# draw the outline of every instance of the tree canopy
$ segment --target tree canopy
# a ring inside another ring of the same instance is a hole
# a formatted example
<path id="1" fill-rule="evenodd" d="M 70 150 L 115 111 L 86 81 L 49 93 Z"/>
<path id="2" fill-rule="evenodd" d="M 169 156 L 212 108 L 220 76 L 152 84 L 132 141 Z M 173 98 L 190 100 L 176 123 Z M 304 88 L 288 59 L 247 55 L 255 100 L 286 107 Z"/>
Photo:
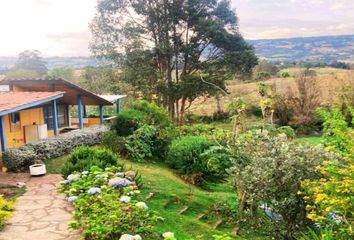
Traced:
<path id="1" fill-rule="evenodd" d="M 91 44 L 91 50 L 96 56 L 112 60 L 122 69 L 121 79 L 134 87 L 136 91 L 140 91 L 144 98 L 154 100 L 168 108 L 171 117 L 182 119 L 187 108 L 198 96 L 211 96 L 217 94 L 220 88 L 225 89 L 224 81 L 239 76 L 250 74 L 252 69 L 257 63 L 253 47 L 246 43 L 239 31 L 237 16 L 230 6 L 229 1 L 223 0 L 153 0 L 99 0 L 97 8 L 97 13 L 91 24 L 93 38 Z"/>
<path id="2" fill-rule="evenodd" d="M 45 62 L 41 56 L 41 53 L 37 50 L 32 51 L 30 50 L 25 50 L 25 51 L 19 54 L 18 59 L 15 65 L 15 70 L 26 70 L 33 71 L 39 74 L 39 75 L 43 75 L 47 73 L 48 70 Z"/>

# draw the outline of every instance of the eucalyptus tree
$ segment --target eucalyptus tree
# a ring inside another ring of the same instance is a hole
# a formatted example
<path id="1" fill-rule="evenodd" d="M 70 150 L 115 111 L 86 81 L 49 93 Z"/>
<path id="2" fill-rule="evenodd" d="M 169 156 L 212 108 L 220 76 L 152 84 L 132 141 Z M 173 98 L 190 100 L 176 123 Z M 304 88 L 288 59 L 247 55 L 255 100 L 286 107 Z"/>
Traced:
<path id="1" fill-rule="evenodd" d="M 129 83 L 146 98 L 154 100 L 168 108 L 171 117 L 181 123 L 185 112 L 195 99 L 201 96 L 214 96 L 221 90 L 213 85 L 225 89 L 225 80 L 249 74 L 257 62 L 253 47 L 246 42 L 241 35 L 238 26 L 238 20 L 235 12 L 231 9 L 229 1 L 220 0 L 99 0 L 96 14 L 90 26 L 92 31 L 93 38 L 90 46 L 92 53 L 96 56 L 114 61 L 122 71 L 121 79 Z M 205 81 L 201 80 L 202 75 Z"/>

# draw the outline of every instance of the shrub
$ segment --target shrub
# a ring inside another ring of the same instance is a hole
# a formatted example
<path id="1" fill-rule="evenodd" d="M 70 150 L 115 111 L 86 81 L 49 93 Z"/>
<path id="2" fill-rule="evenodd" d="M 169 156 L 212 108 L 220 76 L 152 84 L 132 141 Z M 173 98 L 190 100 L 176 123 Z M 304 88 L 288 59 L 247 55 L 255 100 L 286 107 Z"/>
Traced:
<path id="1" fill-rule="evenodd" d="M 277 133 L 281 134 L 285 134 L 287 137 L 291 139 L 296 137 L 296 134 L 294 129 L 289 126 L 284 126 L 280 127 L 276 129 Z"/>
<path id="2" fill-rule="evenodd" d="M 44 160 L 56 158 L 64 155 L 69 153 L 77 147 L 82 146 L 90 146 L 94 145 L 99 144 L 102 140 L 104 133 L 110 129 L 105 126 L 93 126 L 95 127 L 86 128 L 79 131 L 74 131 L 57 136 L 41 140 L 37 142 L 24 145 L 18 148 L 8 149 L 3 155 L 3 162 L 9 171 L 19 172 L 23 171 L 28 171 L 29 166 L 35 163 L 35 160 Z"/>
<path id="3" fill-rule="evenodd" d="M 206 177 L 215 181 L 215 179 L 221 179 L 225 177 L 226 173 L 226 169 L 230 168 L 233 157 L 232 153 L 228 148 L 221 146 L 211 146 L 210 148 L 206 150 L 201 154 L 201 158 L 206 159 L 203 161 L 206 161 L 206 166 L 208 174 Z"/>
<path id="4" fill-rule="evenodd" d="M 263 204 L 264 208 L 272 211 L 274 220 L 280 222 L 275 226 L 280 228 L 285 226 L 288 229 L 286 235 L 290 235 L 305 223 L 305 206 L 303 198 L 297 194 L 300 189 L 300 184 L 302 180 L 309 179 L 318 179 L 319 175 L 314 168 L 326 159 L 335 157 L 318 146 L 304 146 L 289 140 L 282 135 L 274 136 L 270 135 L 267 131 L 255 131 L 244 134 L 234 148 L 235 156 L 233 166 L 229 169 L 229 173 L 233 176 L 234 186 L 238 193 L 240 201 L 240 212 L 247 208 L 256 216 L 258 207 Z"/>
<path id="5" fill-rule="evenodd" d="M 206 137 L 200 136 L 185 136 L 180 138 L 173 141 L 170 146 L 168 152 L 168 156 L 166 161 L 168 165 L 172 168 L 176 169 L 189 181 L 193 184 L 201 183 L 208 173 L 207 161 L 202 157 L 202 153 L 210 147 L 210 142 Z"/>
<path id="6" fill-rule="evenodd" d="M 124 234 L 139 235 L 144 239 L 158 239 L 158 236 L 154 235 L 153 230 L 154 225 L 157 223 L 158 217 L 154 211 L 149 210 L 146 204 L 137 200 L 136 196 L 140 194 L 136 181 L 136 173 L 133 171 L 124 172 L 123 167 L 110 167 L 103 170 L 93 165 L 88 171 L 77 174 L 75 178 L 70 177 L 62 182 L 61 187 L 61 191 L 65 193 L 69 202 L 72 202 L 75 209 L 74 216 L 74 220 L 70 224 L 71 228 L 82 230 L 84 239 L 100 240 L 119 239 Z"/>
<path id="7" fill-rule="evenodd" d="M 158 126 L 163 128 L 166 127 L 170 126 L 171 123 L 167 112 L 164 108 L 158 106 L 154 103 L 150 103 L 150 102 L 143 100 L 139 100 L 141 101 L 135 101 L 131 103 L 129 107 L 132 109 L 139 111 L 145 114 L 144 124 L 146 124 Z"/>
<path id="8" fill-rule="evenodd" d="M 12 201 L 8 201 L 4 199 L 2 195 L 0 195 L 0 229 L 2 229 L 5 225 L 8 219 L 12 216 L 12 212 L 14 209 L 14 204 Z"/>
<path id="9" fill-rule="evenodd" d="M 125 148 L 126 151 L 128 156 L 134 161 L 140 162 L 152 157 L 154 152 L 155 144 L 157 133 L 157 129 L 153 126 L 147 125 L 143 125 L 142 127 L 137 130 L 132 134 L 130 136 L 126 137 Z"/>
<path id="10" fill-rule="evenodd" d="M 192 125 L 184 125 L 179 128 L 180 134 L 182 136 L 191 136 L 206 135 L 210 135 L 214 130 L 216 128 L 208 124 L 194 124 Z"/>
<path id="11" fill-rule="evenodd" d="M 261 110 L 260 106 L 254 105 L 250 105 L 247 109 L 246 113 L 249 115 L 252 115 L 258 117 L 262 117 L 262 108 Z"/>
<path id="12" fill-rule="evenodd" d="M 349 128 L 344 115 L 338 108 L 332 108 L 331 110 L 327 111 L 321 108 L 317 110 L 317 111 L 323 122 L 323 136 L 324 140 L 323 145 L 332 147 L 335 151 L 345 155 L 350 155 L 348 156 L 354 157 L 354 130 L 351 128 Z"/>
<path id="13" fill-rule="evenodd" d="M 109 149 L 114 153 L 118 154 L 122 152 L 124 150 L 125 146 L 124 147 L 125 141 L 124 137 L 119 136 L 115 133 L 116 132 L 110 131 L 106 133 L 105 133 L 102 140 L 102 145 L 105 147 Z"/>
<path id="14" fill-rule="evenodd" d="M 157 106 L 157 105 L 144 100 L 136 101 L 130 103 L 129 108 L 121 111 L 117 116 L 113 123 L 113 127 L 119 136 L 127 136 L 131 134 L 140 127 L 145 124 L 150 125 L 158 126 L 160 128 L 164 128 L 170 126 L 171 124 L 166 110 Z"/>
<path id="15" fill-rule="evenodd" d="M 109 150 L 104 148 L 96 147 L 79 147 L 70 154 L 68 159 L 62 169 L 62 173 L 64 177 L 66 177 L 73 172 L 76 171 L 80 172 L 84 170 L 89 170 L 91 166 L 97 166 L 103 168 L 110 166 L 114 166 L 118 165 L 118 156 L 114 154 Z"/>
<path id="16" fill-rule="evenodd" d="M 134 109 L 123 109 L 117 116 L 113 122 L 112 128 L 113 126 L 113 128 L 119 136 L 127 136 L 131 134 L 137 129 L 138 129 L 140 124 L 144 121 L 145 117 L 145 113 L 142 112 Z"/>

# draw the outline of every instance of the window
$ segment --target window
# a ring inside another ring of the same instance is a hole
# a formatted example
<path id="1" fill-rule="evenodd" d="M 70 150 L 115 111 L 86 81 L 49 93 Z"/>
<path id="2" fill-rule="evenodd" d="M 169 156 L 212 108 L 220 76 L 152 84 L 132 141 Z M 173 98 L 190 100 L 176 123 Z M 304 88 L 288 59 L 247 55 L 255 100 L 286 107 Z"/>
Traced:
<path id="1" fill-rule="evenodd" d="M 58 127 L 60 128 L 68 126 L 68 106 L 66 105 L 57 105 L 58 123 Z M 48 130 L 50 130 L 54 129 L 53 116 L 53 106 L 51 105 L 47 105 L 43 107 L 44 120 L 47 125 Z"/>
<path id="2" fill-rule="evenodd" d="M 10 114 L 10 128 L 11 132 L 18 131 L 19 131 L 21 127 L 20 122 L 20 112 L 15 112 Z"/>

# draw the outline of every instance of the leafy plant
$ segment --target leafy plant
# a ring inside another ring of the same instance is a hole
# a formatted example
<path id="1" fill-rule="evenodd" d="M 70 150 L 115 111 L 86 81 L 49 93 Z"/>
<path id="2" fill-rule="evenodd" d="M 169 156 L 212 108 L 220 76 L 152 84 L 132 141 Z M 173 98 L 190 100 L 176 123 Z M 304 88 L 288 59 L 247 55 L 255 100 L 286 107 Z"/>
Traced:
<path id="1" fill-rule="evenodd" d="M 166 161 L 168 165 L 172 168 L 177 169 L 181 174 L 185 176 L 185 179 L 189 181 L 193 184 L 198 184 L 202 182 L 209 172 L 207 160 L 202 156 L 203 152 L 207 150 L 211 145 L 209 141 L 206 137 L 202 136 L 185 136 L 180 138 L 173 141 L 170 146 L 168 152 L 168 156 Z"/>
<path id="2" fill-rule="evenodd" d="M 348 127 L 348 123 L 346 121 L 345 117 L 339 108 L 334 107 L 330 110 L 326 110 L 322 108 L 318 109 L 317 112 L 321 118 L 323 122 L 323 133 L 322 137 L 324 138 L 323 144 L 332 148 L 336 151 L 345 155 L 349 155 L 354 158 L 354 130 Z"/>
<path id="3" fill-rule="evenodd" d="M 129 157 L 134 161 L 140 162 L 152 157 L 154 152 L 154 142 L 156 141 L 157 133 L 157 129 L 153 126 L 147 125 L 143 125 L 142 127 L 137 130 L 131 135 L 127 137 L 126 136 L 125 147 L 126 151 Z"/>
<path id="4" fill-rule="evenodd" d="M 288 230 L 287 235 L 290 235 L 305 223 L 305 204 L 303 198 L 296 193 L 300 190 L 301 180 L 319 178 L 319 174 L 313 168 L 326 159 L 333 157 L 319 146 L 302 146 L 295 142 L 290 141 L 283 135 L 272 136 L 266 131 L 255 131 L 244 134 L 233 149 L 235 156 L 232 167 L 228 170 L 233 178 L 234 186 L 238 194 L 240 203 L 239 208 L 241 213 L 247 208 L 255 218 L 258 214 L 257 208 L 263 204 L 265 211 L 271 209 L 273 220 L 284 224 L 278 224 L 274 227 L 281 227 L 285 225 Z"/>
<path id="5" fill-rule="evenodd" d="M 5 200 L 1 194 L 0 196 L 0 229 L 2 229 L 5 225 L 7 221 L 12 215 L 12 213 L 14 209 L 14 203 L 11 201 Z"/>
<path id="6" fill-rule="evenodd" d="M 118 136 L 115 132 L 111 131 L 108 131 L 108 132 L 104 134 L 102 141 L 102 145 L 107 148 L 111 150 L 112 152 L 117 154 L 121 153 L 124 149 L 124 145 L 125 141 L 124 137 Z"/>
<path id="7" fill-rule="evenodd" d="M 117 166 L 118 164 L 119 157 L 106 148 L 98 147 L 78 147 L 70 154 L 67 161 L 64 165 L 62 169 L 62 176 L 66 177 L 73 172 L 76 171 L 80 172 L 84 170 L 89 170 L 91 166 L 97 166 L 103 168 L 110 166 Z"/>

